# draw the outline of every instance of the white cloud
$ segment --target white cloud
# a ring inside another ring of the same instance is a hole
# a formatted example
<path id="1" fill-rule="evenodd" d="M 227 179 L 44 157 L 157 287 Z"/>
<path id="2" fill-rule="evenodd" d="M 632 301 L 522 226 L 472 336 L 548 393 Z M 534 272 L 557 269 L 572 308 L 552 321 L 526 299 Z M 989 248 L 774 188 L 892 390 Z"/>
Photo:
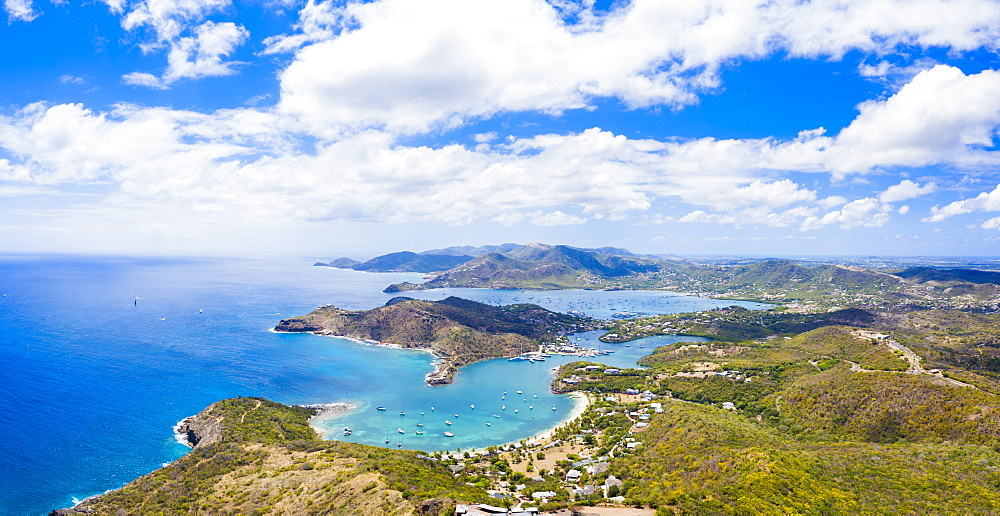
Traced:
<path id="1" fill-rule="evenodd" d="M 62 84 L 83 85 L 87 82 L 83 78 L 67 74 L 60 77 L 60 83 Z"/>
<path id="2" fill-rule="evenodd" d="M 860 227 L 881 227 L 888 223 L 890 206 L 880 203 L 876 198 L 864 198 L 847 203 L 839 210 L 829 212 L 820 217 L 808 217 L 802 222 L 801 229 L 806 230 L 816 229 L 827 225 L 836 224 L 845 229 Z"/>
<path id="3" fill-rule="evenodd" d="M 532 224 L 543 226 L 577 225 L 583 224 L 588 220 L 585 218 L 571 215 L 558 211 L 548 213 L 544 213 L 538 211 L 530 215 Z"/>
<path id="4" fill-rule="evenodd" d="M 122 78 L 122 82 L 126 84 L 157 89 L 166 89 L 166 87 L 163 83 L 160 78 L 152 74 L 141 72 L 134 72 L 124 75 Z"/>
<path id="5" fill-rule="evenodd" d="M 161 77 L 145 72 L 133 72 L 123 76 L 124 83 L 133 85 L 164 89 L 177 80 L 229 75 L 235 72 L 233 67 L 242 63 L 228 62 L 222 59 L 231 55 L 235 49 L 249 38 L 249 33 L 245 27 L 231 22 L 216 22 L 204 19 L 209 15 L 224 10 L 231 5 L 230 0 L 143 0 L 135 5 L 122 19 L 121 26 L 128 31 L 146 29 L 153 37 L 140 45 L 145 53 L 167 49 L 167 69 Z M 107 2 L 113 12 L 121 12 L 124 8 L 124 2 Z"/>
<path id="6" fill-rule="evenodd" d="M 488 143 L 493 141 L 497 139 L 497 132 L 489 132 L 487 133 L 479 133 L 473 135 L 473 140 L 478 143 Z"/>
<path id="7" fill-rule="evenodd" d="M 37 18 L 38 14 L 34 9 L 33 0 L 4 0 L 4 8 L 8 15 L 9 22 L 19 21 L 30 22 Z"/>
<path id="8" fill-rule="evenodd" d="M 267 52 L 289 51 L 304 46 L 282 76 L 282 109 L 321 129 L 335 123 L 343 128 L 378 127 L 393 131 L 416 132 L 455 125 L 504 111 L 557 111 L 585 107 L 596 97 L 618 97 L 632 107 L 656 105 L 678 106 L 697 101 L 697 94 L 719 85 L 718 71 L 735 60 L 760 58 L 780 51 L 800 57 L 838 57 L 853 49 L 881 55 L 901 45 L 925 47 L 940 46 L 959 51 L 981 48 L 997 49 L 1000 38 L 1000 5 L 990 0 L 886 0 L 858 3 L 829 0 L 810 2 L 781 0 L 758 4 L 737 1 L 669 2 L 638 0 L 614 8 L 608 15 L 599 16 L 588 8 L 573 8 L 571 15 L 583 21 L 576 25 L 565 23 L 564 12 L 541 0 L 509 0 L 501 3 L 484 0 L 385 0 L 371 3 L 349 2 L 341 7 L 329 2 L 311 2 L 300 12 L 299 33 L 269 39 Z"/>
<path id="9" fill-rule="evenodd" d="M 233 66 L 240 63 L 222 61 L 222 56 L 228 56 L 249 37 L 248 31 L 243 27 L 230 22 L 218 23 L 208 21 L 195 28 L 194 36 L 181 38 L 173 45 L 168 54 L 168 68 L 162 79 L 164 83 L 169 84 L 180 79 L 230 75 L 234 73 Z"/>
<path id="10" fill-rule="evenodd" d="M 183 33 L 192 22 L 197 23 L 204 19 L 209 14 L 221 11 L 231 5 L 230 0 L 143 0 L 136 3 L 130 12 L 123 17 L 121 24 L 124 29 L 129 31 L 145 27 L 150 29 L 155 36 L 155 40 L 143 47 L 150 50 L 175 40 Z M 112 2 L 105 0 L 113 10 L 122 11 L 124 2 Z"/>
<path id="11" fill-rule="evenodd" d="M 904 180 L 897 184 L 889 187 L 879 195 L 879 201 L 885 203 L 889 203 L 907 200 L 926 195 L 937 191 L 937 185 L 934 183 L 927 183 L 923 187 L 914 182 L 909 180 Z"/>
<path id="12" fill-rule="evenodd" d="M 828 168 L 838 175 L 866 171 L 876 167 L 899 166 L 919 166 L 942 163 L 953 163 L 962 165 L 993 164 L 999 162 L 994 154 L 979 149 L 991 146 L 1000 118 L 1000 97 L 994 93 L 1000 89 L 1000 72 L 987 70 L 978 74 L 966 75 L 956 67 L 938 66 L 918 74 L 896 94 L 884 101 L 870 101 L 860 104 L 860 115 L 831 142 Z"/>
<path id="13" fill-rule="evenodd" d="M 926 222 L 938 222 L 950 217 L 980 211 L 992 212 L 995 211 L 1000 211 L 1000 184 L 995 189 L 989 192 L 984 192 L 973 198 L 953 202 L 941 208 L 934 206 L 931 211 L 931 215 L 923 220 Z"/>
<path id="14" fill-rule="evenodd" d="M 981 226 L 984 229 L 1000 229 L 1000 217 L 995 217 L 985 221 Z"/>
<path id="15" fill-rule="evenodd" d="M 344 10 L 335 5 L 333 0 L 320 1 L 308 0 L 299 13 L 299 20 L 295 25 L 296 33 L 273 36 L 264 39 L 265 50 L 261 53 L 265 55 L 296 51 L 304 45 L 332 39 L 338 32 L 338 27 L 345 25 Z"/>

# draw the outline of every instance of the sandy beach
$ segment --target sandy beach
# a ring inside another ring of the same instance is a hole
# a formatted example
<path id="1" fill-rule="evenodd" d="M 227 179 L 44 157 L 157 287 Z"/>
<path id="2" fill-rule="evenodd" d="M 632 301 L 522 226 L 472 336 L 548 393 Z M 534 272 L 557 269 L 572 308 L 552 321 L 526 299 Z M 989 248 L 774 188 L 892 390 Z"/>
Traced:
<path id="1" fill-rule="evenodd" d="M 330 403 L 324 403 L 301 405 L 304 407 L 319 410 L 316 414 L 309 419 L 310 426 L 325 439 L 327 438 L 326 433 L 332 432 L 333 429 L 320 427 L 317 423 L 322 423 L 327 421 L 350 413 L 358 408 L 356 405 L 342 402 L 332 402 Z"/>
<path id="2" fill-rule="evenodd" d="M 529 437 L 526 442 L 533 442 L 541 443 L 552 438 L 556 430 L 580 417 L 584 413 L 591 403 L 590 397 L 580 391 L 575 391 L 569 394 L 574 400 L 574 405 L 568 416 L 563 420 L 549 429 Z"/>

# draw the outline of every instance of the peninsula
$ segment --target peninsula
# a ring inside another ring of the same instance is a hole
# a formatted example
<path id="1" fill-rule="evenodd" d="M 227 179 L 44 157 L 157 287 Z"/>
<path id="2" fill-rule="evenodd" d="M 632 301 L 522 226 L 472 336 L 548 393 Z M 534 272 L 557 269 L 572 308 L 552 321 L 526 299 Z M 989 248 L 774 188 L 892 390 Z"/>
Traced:
<path id="1" fill-rule="evenodd" d="M 445 463 L 414 451 L 392 450 L 359 444 L 321 440 L 308 423 L 316 409 L 284 405 L 261 398 L 241 397 L 216 402 L 186 422 L 180 430 L 193 445 L 193 450 L 176 461 L 111 492 L 88 499 L 72 508 L 53 511 L 56 516 L 83 514 L 297 514 L 301 513 L 354 514 L 444 514 L 453 510 L 456 502 L 487 501 L 489 495 L 481 488 L 468 485 L 453 476 Z"/>
<path id="2" fill-rule="evenodd" d="M 331 306 L 320 307 L 306 315 L 282 320 L 274 329 L 280 332 L 310 332 L 321 335 L 346 337 L 385 345 L 428 350 L 438 358 L 435 371 L 426 377 L 430 385 L 450 384 L 459 367 L 482 360 L 501 357 L 511 357 L 538 350 L 543 344 L 565 341 L 565 334 L 594 329 L 601 325 L 600 321 L 585 317 L 552 312 L 533 304 L 518 304 L 498 307 L 452 296 L 440 301 L 425 301 L 402 297 L 393 298 L 384 306 L 372 310 L 350 311 Z"/>

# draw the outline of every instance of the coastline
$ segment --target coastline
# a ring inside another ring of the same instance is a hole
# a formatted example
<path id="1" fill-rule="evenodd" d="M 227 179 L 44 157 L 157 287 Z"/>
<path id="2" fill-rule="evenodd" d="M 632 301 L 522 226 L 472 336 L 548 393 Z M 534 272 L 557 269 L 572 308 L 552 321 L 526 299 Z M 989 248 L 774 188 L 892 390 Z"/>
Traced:
<path id="1" fill-rule="evenodd" d="M 343 335 L 338 335 L 321 331 L 306 332 L 319 336 L 345 339 L 361 345 L 382 347 L 391 349 L 402 350 L 409 350 L 422 351 L 430 354 L 432 357 L 430 364 L 434 369 L 425 375 L 425 382 L 429 385 L 439 385 L 452 383 L 453 377 L 447 373 L 451 370 L 458 370 L 446 357 L 440 356 L 433 348 L 407 347 L 397 344 Z M 273 329 L 269 330 L 275 333 L 293 333 Z"/>
<path id="2" fill-rule="evenodd" d="M 575 400 L 574 406 L 567 417 L 552 427 L 527 438 L 525 443 L 541 444 L 545 441 L 551 439 L 556 431 L 562 427 L 574 421 L 583 415 L 592 402 L 591 398 L 587 394 L 580 391 L 574 391 L 568 394 Z"/>
<path id="3" fill-rule="evenodd" d="M 317 413 L 309 418 L 309 424 L 311 428 L 319 434 L 320 438 L 327 440 L 333 440 L 325 434 L 336 431 L 332 428 L 319 428 L 316 423 L 325 422 L 329 420 L 338 418 L 351 413 L 358 409 L 358 405 L 344 402 L 331 402 L 329 403 L 319 403 L 299 405 L 303 407 L 317 410 Z"/>
<path id="4" fill-rule="evenodd" d="M 586 394 L 580 391 L 575 391 L 568 393 L 575 401 L 574 405 L 567 417 L 549 428 L 527 437 L 519 440 L 500 444 L 499 447 L 506 447 L 523 442 L 528 447 L 541 445 L 551 440 L 555 432 L 562 427 L 578 419 L 586 410 L 592 402 L 591 398 Z M 480 448 L 473 448 L 474 451 Z"/>

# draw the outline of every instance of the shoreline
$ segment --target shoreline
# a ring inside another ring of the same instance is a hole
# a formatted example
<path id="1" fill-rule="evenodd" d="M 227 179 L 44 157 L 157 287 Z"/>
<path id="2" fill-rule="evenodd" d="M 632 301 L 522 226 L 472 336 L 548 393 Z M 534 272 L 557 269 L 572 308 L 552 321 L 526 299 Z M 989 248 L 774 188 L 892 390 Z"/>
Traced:
<path id="1" fill-rule="evenodd" d="M 543 430 L 525 438 L 496 445 L 499 448 L 503 448 L 523 442 L 525 447 L 537 446 L 544 444 L 553 437 L 555 431 L 579 418 L 586 410 L 592 402 L 591 398 L 580 390 L 568 393 L 575 401 L 574 405 L 567 417 L 546 430 Z M 487 447 L 480 448 L 476 447 L 471 450 L 485 450 Z"/>
<path id="2" fill-rule="evenodd" d="M 457 368 L 445 357 L 438 355 L 433 348 L 407 347 L 398 344 L 385 342 L 374 340 L 317 331 L 311 332 L 302 332 L 324 337 L 338 338 L 345 339 L 357 344 L 399 350 L 409 350 L 426 352 L 431 355 L 432 359 L 429 363 L 433 368 L 431 372 L 427 373 L 424 380 L 430 386 L 452 383 L 452 378 L 446 374 L 450 366 L 457 370 Z M 279 331 L 272 328 L 270 331 L 274 333 L 297 333 L 295 332 Z"/>
<path id="3" fill-rule="evenodd" d="M 318 434 L 321 439 L 328 440 L 336 440 L 326 434 L 335 432 L 335 428 L 319 428 L 316 423 L 324 422 L 350 414 L 359 408 L 359 405 L 345 402 L 331 402 L 329 403 L 318 403 L 298 405 L 307 408 L 317 410 L 317 413 L 309 418 L 309 426 Z"/>
<path id="4" fill-rule="evenodd" d="M 568 394 L 575 400 L 574 406 L 567 417 L 552 427 L 531 436 L 525 439 L 525 444 L 533 442 L 536 444 L 543 444 L 544 440 L 552 438 L 557 430 L 566 425 L 574 421 L 583 415 L 592 402 L 591 398 L 585 393 L 581 391 L 574 391 Z"/>

